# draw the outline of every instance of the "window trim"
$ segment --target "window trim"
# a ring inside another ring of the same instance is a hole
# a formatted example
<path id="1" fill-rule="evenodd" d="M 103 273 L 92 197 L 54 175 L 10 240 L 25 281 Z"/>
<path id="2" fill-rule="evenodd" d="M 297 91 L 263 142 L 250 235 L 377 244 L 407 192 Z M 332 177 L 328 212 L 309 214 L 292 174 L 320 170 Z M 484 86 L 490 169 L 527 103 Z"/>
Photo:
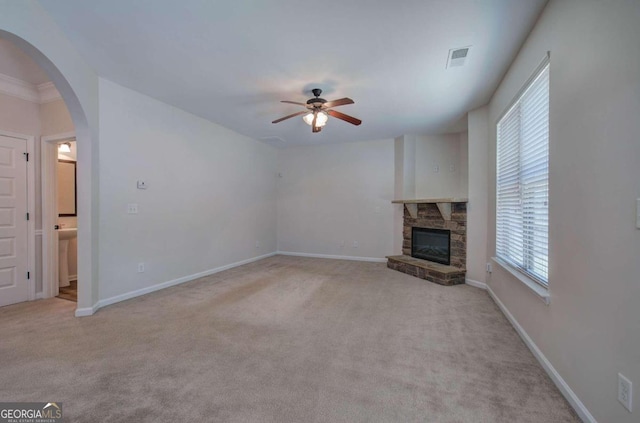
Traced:
<path id="1" fill-rule="evenodd" d="M 550 64 L 550 51 L 547 51 L 544 57 L 537 67 L 533 71 L 512 99 L 497 118 L 494 123 L 494 128 L 496 128 L 496 142 L 497 140 L 497 126 L 501 119 L 503 119 L 511 110 L 515 106 L 518 101 L 544 68 L 545 67 Z"/>
<path id="2" fill-rule="evenodd" d="M 543 301 L 546 305 L 550 305 L 551 300 L 550 295 L 549 288 L 542 285 L 532 279 L 529 275 L 525 274 L 509 263 L 498 257 L 492 257 L 492 261 L 507 271 L 520 281 Z"/>
<path id="3" fill-rule="evenodd" d="M 494 187 L 496 188 L 495 197 L 494 210 L 495 226 L 494 231 L 495 239 L 494 252 L 495 256 L 490 259 L 514 276 L 538 296 L 546 305 L 550 305 L 549 280 L 545 284 L 518 266 L 502 258 L 497 256 L 497 198 L 498 194 L 497 189 L 497 169 L 498 171 L 497 155 L 498 125 L 503 118 L 516 106 L 524 94 L 546 66 L 550 66 L 550 51 L 547 51 L 543 59 L 533 71 L 520 88 L 508 104 L 498 116 L 494 123 L 493 127 L 495 131 L 496 149 L 495 161 L 496 159 L 495 182 Z M 547 178 L 550 178 L 548 173 Z"/>

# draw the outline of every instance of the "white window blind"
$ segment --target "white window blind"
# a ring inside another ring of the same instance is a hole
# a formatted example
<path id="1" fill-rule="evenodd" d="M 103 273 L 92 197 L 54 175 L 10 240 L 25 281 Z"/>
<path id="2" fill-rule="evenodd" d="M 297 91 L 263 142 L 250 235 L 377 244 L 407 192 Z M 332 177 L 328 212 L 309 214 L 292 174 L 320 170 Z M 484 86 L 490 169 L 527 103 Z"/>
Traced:
<path id="1" fill-rule="evenodd" d="M 497 125 L 497 181 L 496 256 L 544 286 L 548 286 L 548 204 L 549 142 L 548 134 L 549 120 L 549 64 L 547 59 L 541 66 L 541 70 L 535 75 L 513 105 L 499 121 Z"/>

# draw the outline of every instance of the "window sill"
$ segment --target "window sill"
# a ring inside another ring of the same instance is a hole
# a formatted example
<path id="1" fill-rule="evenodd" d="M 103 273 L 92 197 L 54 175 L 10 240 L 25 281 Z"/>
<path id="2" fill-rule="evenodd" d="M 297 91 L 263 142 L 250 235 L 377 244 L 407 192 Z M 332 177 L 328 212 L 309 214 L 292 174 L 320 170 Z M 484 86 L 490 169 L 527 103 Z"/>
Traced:
<path id="1" fill-rule="evenodd" d="M 546 305 L 550 305 L 550 297 L 549 290 L 536 282 L 522 273 L 515 269 L 505 261 L 501 259 L 496 257 L 492 257 L 492 260 L 499 265 L 504 269 L 510 273 L 520 281 L 541 299 Z"/>

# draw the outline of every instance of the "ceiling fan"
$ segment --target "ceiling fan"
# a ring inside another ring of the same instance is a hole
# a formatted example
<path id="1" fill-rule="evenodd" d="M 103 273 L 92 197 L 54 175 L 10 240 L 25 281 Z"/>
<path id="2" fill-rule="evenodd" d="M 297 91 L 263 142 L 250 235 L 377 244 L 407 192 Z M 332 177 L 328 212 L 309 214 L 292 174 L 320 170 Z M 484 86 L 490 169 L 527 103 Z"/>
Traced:
<path id="1" fill-rule="evenodd" d="M 355 125 L 360 125 L 362 121 L 351 116 L 332 110 L 335 107 L 351 104 L 355 104 L 353 100 L 349 98 L 342 98 L 331 102 L 319 97 L 323 93 L 321 89 L 316 88 L 311 91 L 315 97 L 310 99 L 305 103 L 290 101 L 280 101 L 283 103 L 295 104 L 305 107 L 306 110 L 291 114 L 271 122 L 275 124 L 290 118 L 303 115 L 303 120 L 312 127 L 312 133 L 320 132 L 323 126 L 325 126 L 329 116 L 331 116 Z"/>

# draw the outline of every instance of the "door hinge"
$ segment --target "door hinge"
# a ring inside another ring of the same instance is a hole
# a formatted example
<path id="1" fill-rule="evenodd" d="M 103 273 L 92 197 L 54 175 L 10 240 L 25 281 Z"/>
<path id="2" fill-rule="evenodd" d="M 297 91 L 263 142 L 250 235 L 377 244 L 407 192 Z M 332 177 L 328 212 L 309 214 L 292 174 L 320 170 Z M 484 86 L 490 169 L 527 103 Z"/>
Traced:
<path id="1" fill-rule="evenodd" d="M 30 272 L 27 272 L 27 279 L 30 279 Z"/>
<path id="2" fill-rule="evenodd" d="M 30 215 L 27 211 L 26 216 L 26 220 L 29 221 L 30 219 Z"/>
<path id="3" fill-rule="evenodd" d="M 26 152 L 24 153 L 23 153 L 25 157 L 27 162 L 29 161 L 29 154 L 30 153 Z"/>

